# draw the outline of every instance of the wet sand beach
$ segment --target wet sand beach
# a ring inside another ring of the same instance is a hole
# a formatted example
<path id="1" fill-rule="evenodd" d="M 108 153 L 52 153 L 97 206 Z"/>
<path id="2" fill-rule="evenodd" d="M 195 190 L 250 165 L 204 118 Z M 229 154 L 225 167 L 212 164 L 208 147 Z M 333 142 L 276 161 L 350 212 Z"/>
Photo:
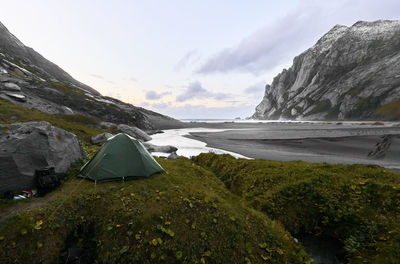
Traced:
<path id="1" fill-rule="evenodd" d="M 207 143 L 208 147 L 217 148 L 237 153 L 251 158 L 286 161 L 299 160 L 310 162 L 323 162 L 339 164 L 376 164 L 391 169 L 400 171 L 400 127 L 392 124 L 382 126 L 378 125 L 362 125 L 358 122 L 353 123 L 333 124 L 321 123 L 204 123 L 196 125 L 210 128 L 229 129 L 221 132 L 202 132 L 190 133 L 189 137 Z"/>

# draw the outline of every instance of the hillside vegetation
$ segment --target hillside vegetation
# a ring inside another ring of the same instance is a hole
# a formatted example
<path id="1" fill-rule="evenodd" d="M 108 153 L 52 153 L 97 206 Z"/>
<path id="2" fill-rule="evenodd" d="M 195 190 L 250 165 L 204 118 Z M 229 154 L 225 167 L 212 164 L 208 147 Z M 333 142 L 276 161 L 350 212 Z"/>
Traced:
<path id="1" fill-rule="evenodd" d="M 46 121 L 56 126 L 73 133 L 85 144 L 90 144 L 90 139 L 91 137 L 103 132 L 117 132 L 110 129 L 105 129 L 100 126 L 100 120 L 96 118 L 80 115 L 79 114 L 67 115 L 50 114 L 42 112 L 22 106 L 14 104 L 1 98 L 0 99 L 0 124 L 9 124 L 17 122 L 40 121 Z"/>
<path id="2" fill-rule="evenodd" d="M 342 243 L 348 263 L 397 263 L 400 256 L 400 175 L 377 166 L 359 165 L 339 165 L 236 159 L 228 155 L 202 154 L 190 160 L 185 158 L 173 160 L 157 159 L 167 172 L 154 175 L 147 179 L 122 182 L 112 182 L 96 185 L 92 182 L 74 177 L 84 161 L 74 164 L 60 188 L 44 197 L 27 199 L 23 201 L 0 201 L 0 263 L 65 263 L 68 257 L 68 249 L 74 246 L 85 249 L 84 260 L 91 263 L 313 263 L 308 255 L 290 233 L 297 237 L 303 234 L 333 238 Z M 98 119 L 77 115 L 57 115 L 47 114 L 10 103 L 0 99 L 0 122 L 7 124 L 20 121 L 43 120 L 77 134 L 90 158 L 99 147 L 90 145 L 90 136 L 109 130 L 101 128 Z"/>
<path id="3" fill-rule="evenodd" d="M 271 220 L 263 214 L 241 204 L 238 197 L 227 190 L 222 182 L 212 173 L 194 164 L 185 158 L 170 161 L 158 160 L 168 173 L 154 175 L 148 179 L 122 182 L 113 182 L 97 185 L 90 181 L 77 179 L 73 176 L 77 170 L 70 170 L 70 177 L 59 190 L 42 198 L 37 198 L 33 200 L 45 200 L 40 207 L 5 216 L 0 225 L 0 263 L 6 263 L 10 260 L 20 263 L 57 263 L 66 259 L 66 246 L 68 241 L 75 240 L 78 245 L 87 246 L 95 239 L 94 245 L 89 249 L 92 253 L 91 259 L 101 263 L 268 263 L 311 263 L 305 251 L 279 223 Z"/>
<path id="4" fill-rule="evenodd" d="M 242 202 L 276 220 L 280 221 L 290 232 L 298 234 L 302 233 L 332 237 L 338 240 L 343 244 L 349 263 L 397 263 L 400 258 L 400 175 L 377 166 L 361 165 L 346 165 L 312 164 L 304 162 L 286 162 L 236 159 L 228 155 L 202 154 L 192 159 L 197 163 L 214 172 L 217 177 L 223 181 L 226 187 L 234 193 L 242 197 Z"/>

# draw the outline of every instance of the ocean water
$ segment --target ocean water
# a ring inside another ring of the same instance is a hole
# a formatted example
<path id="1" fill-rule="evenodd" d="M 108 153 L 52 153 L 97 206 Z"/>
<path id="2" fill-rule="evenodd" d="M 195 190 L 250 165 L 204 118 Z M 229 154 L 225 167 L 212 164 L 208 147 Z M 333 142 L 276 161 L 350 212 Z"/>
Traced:
<path id="1" fill-rule="evenodd" d="M 373 121 L 369 120 L 365 121 L 360 120 L 360 121 L 317 121 L 295 120 L 283 120 L 285 119 L 277 120 L 265 120 L 243 119 L 180 119 L 180 121 L 187 123 L 278 123 L 282 124 L 286 123 L 317 124 L 334 124 L 339 123 L 345 125 L 356 125 L 354 126 L 365 125 L 362 127 L 372 126 L 377 127 L 371 124 L 376 122 L 383 123 L 383 126 L 400 126 L 400 122 L 380 121 Z"/>
<path id="2" fill-rule="evenodd" d="M 229 154 L 237 158 L 249 158 L 236 153 L 215 148 L 207 147 L 205 143 L 197 140 L 184 137 L 185 135 L 189 135 L 190 132 L 221 132 L 227 129 L 220 129 L 198 128 L 189 128 L 187 129 L 174 129 L 164 130 L 164 133 L 156 134 L 152 135 L 152 140 L 147 143 L 149 143 L 160 146 L 165 145 L 170 145 L 174 146 L 178 148 L 177 154 L 181 156 L 189 157 L 198 155 L 201 153 L 208 153 L 210 152 L 218 154 Z M 166 157 L 170 154 L 164 153 L 153 152 L 152 155 L 163 157 Z"/>

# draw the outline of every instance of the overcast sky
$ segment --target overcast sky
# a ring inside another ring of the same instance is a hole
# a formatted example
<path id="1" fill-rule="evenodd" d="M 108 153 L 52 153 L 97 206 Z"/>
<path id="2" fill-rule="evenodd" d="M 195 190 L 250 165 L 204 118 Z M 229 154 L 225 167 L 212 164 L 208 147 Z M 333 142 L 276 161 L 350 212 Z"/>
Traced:
<path id="1" fill-rule="evenodd" d="M 273 77 L 283 69 L 290 67 L 294 57 L 313 45 L 319 38 L 336 24 L 351 25 L 360 20 L 400 19 L 400 0 L 338 0 L 334 1 L 292 0 L 273 1 L 261 0 L 246 1 L 236 0 L 203 0 L 199 1 L 177 0 L 140 1 L 126 0 L 79 0 L 11 0 L 0 0 L 0 21 L 19 39 L 65 70 L 78 80 L 91 86 L 103 94 L 177 118 L 230 118 L 250 116 L 262 98 L 265 84 L 271 82 Z"/>

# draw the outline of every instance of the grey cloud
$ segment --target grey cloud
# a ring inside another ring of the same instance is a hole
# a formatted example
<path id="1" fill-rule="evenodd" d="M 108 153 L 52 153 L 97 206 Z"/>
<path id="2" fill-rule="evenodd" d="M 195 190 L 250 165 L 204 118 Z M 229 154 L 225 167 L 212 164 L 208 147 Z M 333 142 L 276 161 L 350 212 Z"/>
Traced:
<path id="1" fill-rule="evenodd" d="M 158 109 L 165 109 L 171 106 L 171 102 L 166 102 L 168 103 L 155 103 L 151 105 L 153 108 Z"/>
<path id="2" fill-rule="evenodd" d="M 304 48 L 304 44 L 310 37 L 310 26 L 313 17 L 318 15 L 310 9 L 306 14 L 293 13 L 282 18 L 244 39 L 235 47 L 223 50 L 207 60 L 200 68 L 197 73 L 205 74 L 219 72 L 227 72 L 235 70 L 257 73 L 262 70 L 271 69 L 289 58 L 293 49 L 297 50 L 299 46 Z"/>
<path id="3" fill-rule="evenodd" d="M 239 105 L 224 107 L 208 107 L 200 105 L 185 104 L 184 106 L 175 106 L 170 103 L 162 103 L 160 104 L 153 104 L 152 109 L 156 111 L 161 111 L 165 114 L 172 117 L 180 119 L 200 119 L 205 118 L 210 119 L 232 119 L 238 117 L 244 118 L 250 116 L 254 113 L 254 105 Z"/>
<path id="4" fill-rule="evenodd" d="M 291 12 L 240 41 L 236 46 L 225 49 L 207 59 L 197 72 L 202 74 L 219 73 L 234 71 L 250 72 L 256 74 L 270 70 L 283 63 L 287 63 L 295 56 L 314 44 L 319 38 L 336 24 L 340 24 L 351 25 L 359 20 L 398 19 L 398 10 L 400 10 L 400 1 L 396 0 L 376 0 L 372 1 L 350 0 L 326 1 L 304 0 Z"/>
<path id="5" fill-rule="evenodd" d="M 103 80 L 111 84 L 115 84 L 117 83 L 111 80 L 109 80 L 104 77 L 100 75 L 94 74 L 90 74 L 90 76 L 91 76 L 98 79 Z"/>
<path id="6" fill-rule="evenodd" d="M 177 62 L 177 63 L 174 68 L 175 71 L 179 71 L 184 68 L 190 64 L 195 62 L 199 60 L 200 58 L 199 52 L 196 50 L 192 50 L 188 52 Z"/>
<path id="7" fill-rule="evenodd" d="M 172 93 L 170 92 L 156 93 L 158 92 L 154 91 L 150 90 L 152 91 L 147 91 L 145 95 L 145 98 L 148 100 L 156 100 L 160 99 L 166 95 L 168 95 Z"/>
<path id="8" fill-rule="evenodd" d="M 104 77 L 96 74 L 91 74 L 89 75 L 95 78 L 102 79 L 104 79 Z"/>
<path id="9" fill-rule="evenodd" d="M 218 100 L 220 100 L 225 99 L 230 97 L 231 96 L 225 93 L 215 93 L 208 91 L 202 87 L 201 83 L 197 81 L 189 84 L 184 92 L 176 97 L 176 101 L 181 102 L 187 101 L 187 100 L 191 99 L 208 98 L 212 98 Z"/>

